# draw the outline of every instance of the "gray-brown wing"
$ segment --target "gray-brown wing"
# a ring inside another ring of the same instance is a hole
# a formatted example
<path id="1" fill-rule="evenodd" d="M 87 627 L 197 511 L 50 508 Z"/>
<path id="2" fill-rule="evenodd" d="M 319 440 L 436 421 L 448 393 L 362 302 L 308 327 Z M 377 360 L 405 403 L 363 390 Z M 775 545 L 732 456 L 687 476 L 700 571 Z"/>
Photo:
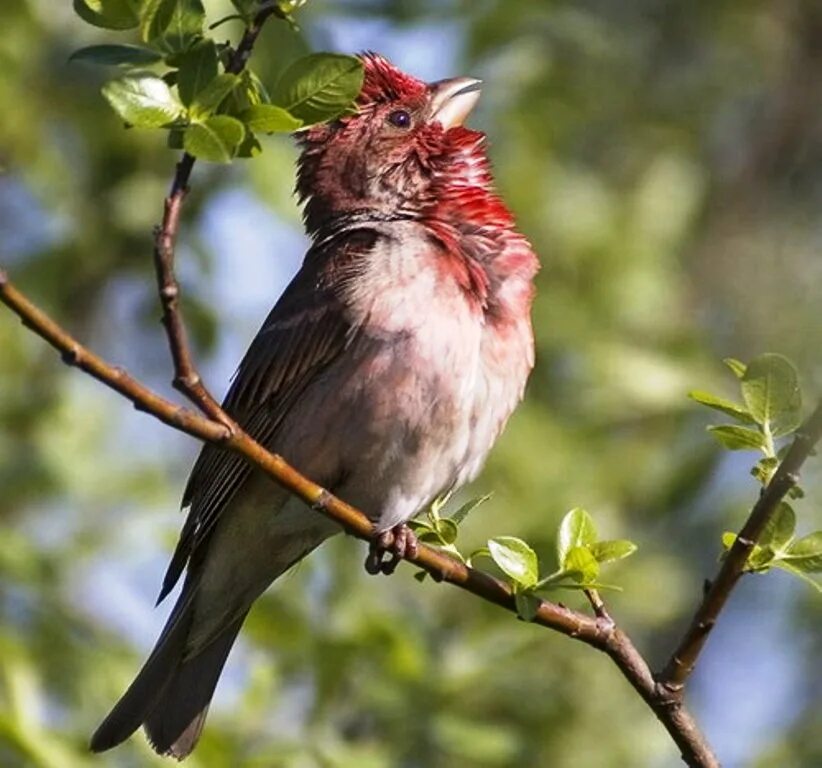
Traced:
<path id="1" fill-rule="evenodd" d="M 375 235 L 367 230 L 357 230 L 332 241 L 322 248 L 309 251 L 302 267 L 267 318 L 240 364 L 223 406 L 245 431 L 264 445 L 271 443 L 284 416 L 311 380 L 331 363 L 354 339 L 356 332 L 337 294 L 341 274 L 352 278 L 365 252 L 374 245 Z M 251 473 L 251 467 L 243 457 L 220 446 L 205 445 L 196 461 L 184 493 L 183 506 L 190 509 L 164 580 L 158 603 L 170 592 L 194 552 L 204 544 L 226 505 Z"/>

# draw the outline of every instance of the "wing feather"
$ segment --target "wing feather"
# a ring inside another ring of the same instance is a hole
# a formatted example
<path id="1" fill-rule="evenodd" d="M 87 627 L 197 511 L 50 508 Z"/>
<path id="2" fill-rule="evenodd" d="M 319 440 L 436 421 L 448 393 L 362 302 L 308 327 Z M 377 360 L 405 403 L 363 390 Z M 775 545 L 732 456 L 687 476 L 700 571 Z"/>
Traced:
<path id="1" fill-rule="evenodd" d="M 269 446 L 276 442 L 276 432 L 286 414 L 308 384 L 355 340 L 356 330 L 339 295 L 340 275 L 352 277 L 378 236 L 369 230 L 358 229 L 341 235 L 309 251 L 303 265 L 267 318 L 243 359 L 223 404 L 227 413 L 258 442 Z M 224 448 L 208 444 L 203 447 L 192 471 L 183 496 L 183 505 L 189 512 L 164 579 L 158 603 L 172 590 L 195 551 L 202 548 L 226 506 L 251 473 L 252 468 L 244 458 Z"/>

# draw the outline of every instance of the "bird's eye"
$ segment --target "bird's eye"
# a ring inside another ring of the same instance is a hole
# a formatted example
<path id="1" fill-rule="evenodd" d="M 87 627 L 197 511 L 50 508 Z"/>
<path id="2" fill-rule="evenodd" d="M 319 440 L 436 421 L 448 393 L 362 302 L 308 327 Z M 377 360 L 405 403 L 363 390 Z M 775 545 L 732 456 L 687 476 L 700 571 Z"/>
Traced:
<path id="1" fill-rule="evenodd" d="M 410 113 L 405 110 L 395 110 L 388 115 L 388 122 L 395 127 L 403 129 L 410 127 L 412 121 Z"/>

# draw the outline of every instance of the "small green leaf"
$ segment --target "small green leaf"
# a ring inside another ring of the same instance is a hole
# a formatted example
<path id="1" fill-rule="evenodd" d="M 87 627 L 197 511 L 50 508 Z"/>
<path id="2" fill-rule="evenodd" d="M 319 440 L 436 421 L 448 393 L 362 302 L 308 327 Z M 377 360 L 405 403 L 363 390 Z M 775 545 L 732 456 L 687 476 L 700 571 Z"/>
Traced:
<path id="1" fill-rule="evenodd" d="M 452 514 L 448 517 L 458 525 L 462 523 L 467 517 L 471 513 L 480 506 L 492 498 L 492 493 L 487 494 L 471 499 L 461 506 Z"/>
<path id="2" fill-rule="evenodd" d="M 287 68 L 280 78 L 272 95 L 272 100 L 306 125 L 333 119 L 350 107 L 362 88 L 363 78 L 363 67 L 361 61 L 354 57 L 336 54 L 316 53 L 299 59 Z"/>
<path id="3" fill-rule="evenodd" d="M 796 516 L 790 505 L 784 501 L 779 503 L 776 509 L 769 519 L 758 542 L 759 546 L 769 548 L 777 553 L 782 549 L 793 539 L 796 522 Z"/>
<path id="4" fill-rule="evenodd" d="M 567 513 L 560 523 L 557 540 L 557 551 L 558 561 L 561 567 L 565 568 L 565 559 L 568 553 L 573 547 L 582 546 L 589 546 L 598 540 L 595 525 L 591 517 L 587 511 L 581 508 L 575 508 Z"/>
<path id="5" fill-rule="evenodd" d="M 187 152 L 200 159 L 217 163 L 229 163 L 243 139 L 245 131 L 243 124 L 234 118 L 223 115 L 218 115 L 207 119 L 200 123 L 194 123 L 185 130 L 184 137 L 184 147 Z"/>
<path id="6" fill-rule="evenodd" d="M 136 74 L 110 81 L 103 86 L 102 93 L 113 108 L 127 123 L 140 127 L 159 127 L 174 121 L 182 112 L 182 108 L 165 81 L 157 76 L 146 74 Z"/>
<path id="7" fill-rule="evenodd" d="M 138 17 L 136 9 L 137 4 L 136 0 L 73 0 L 73 7 L 78 16 L 91 25 L 103 28 L 117 30 L 131 29 L 138 25 Z"/>
<path id="8" fill-rule="evenodd" d="M 518 585 L 526 589 L 533 587 L 538 579 L 538 560 L 535 552 L 527 543 L 515 537 L 503 536 L 488 540 L 488 549 L 491 557 L 499 568 Z"/>
<path id="9" fill-rule="evenodd" d="M 533 621 L 537 614 L 541 603 L 540 599 L 531 593 L 515 592 L 514 597 L 518 617 L 524 621 L 529 622 Z"/>
<path id="10" fill-rule="evenodd" d="M 201 0 L 144 0 L 140 12 L 140 31 L 142 40 L 170 53 L 184 51 L 201 36 L 205 19 L 205 12 Z"/>
<path id="11" fill-rule="evenodd" d="M 760 424 L 769 428 L 773 436 L 777 437 L 790 433 L 801 424 L 801 397 L 797 372 L 793 364 L 782 355 L 767 353 L 756 358 L 749 364 L 741 381 L 741 385 L 743 398 L 752 417 Z"/>
<path id="12" fill-rule="evenodd" d="M 425 571 L 420 570 L 413 574 L 413 578 L 419 582 L 422 583 L 428 575 L 426 571 Z"/>
<path id="13" fill-rule="evenodd" d="M 195 97 L 218 76 L 218 59 L 216 46 L 213 40 L 203 40 L 180 56 L 179 60 L 177 85 L 181 101 L 187 106 L 191 104 Z"/>
<path id="14" fill-rule="evenodd" d="M 822 572 L 822 531 L 817 531 L 793 542 L 782 555 L 782 559 L 786 560 L 795 568 L 807 573 Z"/>
<path id="15" fill-rule="evenodd" d="M 292 132 L 301 127 L 302 121 L 294 117 L 284 109 L 270 104 L 258 104 L 243 111 L 239 117 L 250 129 L 266 133 L 283 132 Z"/>
<path id="16" fill-rule="evenodd" d="M 758 461 L 756 465 L 751 469 L 751 473 L 763 486 L 767 485 L 770 481 L 779 464 L 779 458 L 768 456 L 770 457 L 764 457 Z"/>
<path id="17" fill-rule="evenodd" d="M 742 406 L 725 399 L 718 397 L 706 392 L 698 390 L 694 390 L 688 393 L 688 397 L 699 403 L 708 407 L 722 412 L 736 419 L 741 422 L 752 424 L 756 423 L 748 411 Z"/>
<path id="18" fill-rule="evenodd" d="M 637 546 L 634 542 L 627 540 L 608 540 L 604 541 L 598 541 L 591 545 L 589 548 L 596 561 L 601 563 L 614 561 L 628 557 L 636 551 Z"/>
<path id="19" fill-rule="evenodd" d="M 730 357 L 723 360 L 723 361 L 728 368 L 732 371 L 737 378 L 741 379 L 745 374 L 747 366 L 739 360 Z"/>
<path id="20" fill-rule="evenodd" d="M 458 534 L 458 526 L 451 519 L 445 518 L 441 518 L 437 521 L 436 530 L 441 540 L 444 545 L 451 545 L 456 541 Z"/>
<path id="21" fill-rule="evenodd" d="M 79 61 L 102 65 L 141 65 L 150 64 L 160 60 L 162 56 L 153 50 L 139 46 L 129 45 L 94 45 L 79 49 L 70 55 L 69 61 Z"/>
<path id="22" fill-rule="evenodd" d="M 577 581 L 581 583 L 588 584 L 594 581 L 599 575 L 599 565 L 590 549 L 584 546 L 574 546 L 568 550 L 562 565 L 564 571 L 571 575 Z"/>
<path id="23" fill-rule="evenodd" d="M 481 557 L 491 557 L 490 550 L 486 547 L 481 547 L 473 551 L 472 551 L 466 559 L 465 563 L 473 568 L 473 562 L 476 558 Z"/>
<path id="24" fill-rule="evenodd" d="M 818 591 L 822 593 L 822 584 L 821 584 L 812 578 L 803 570 L 797 567 L 793 561 L 788 561 L 783 559 L 774 561 L 773 566 L 788 572 L 804 581 Z"/>
<path id="25" fill-rule="evenodd" d="M 238 82 L 237 76 L 229 73 L 223 73 L 216 76 L 203 90 L 198 93 L 191 104 L 189 111 L 195 121 L 209 116 L 219 107 L 221 103 L 231 92 Z"/>
<path id="26" fill-rule="evenodd" d="M 717 438 L 723 446 L 731 450 L 757 450 L 765 448 L 766 444 L 765 438 L 760 432 L 747 428 L 731 425 L 721 425 L 717 426 L 711 426 L 707 428 L 709 432 Z"/>

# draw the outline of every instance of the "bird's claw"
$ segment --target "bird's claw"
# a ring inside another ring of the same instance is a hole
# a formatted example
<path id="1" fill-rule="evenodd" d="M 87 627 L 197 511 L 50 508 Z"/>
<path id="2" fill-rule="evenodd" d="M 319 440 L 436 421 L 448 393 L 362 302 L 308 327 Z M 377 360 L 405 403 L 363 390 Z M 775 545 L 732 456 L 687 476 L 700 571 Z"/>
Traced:
<path id="1" fill-rule="evenodd" d="M 377 534 L 371 541 L 368 555 L 365 562 L 365 568 L 368 573 L 374 575 L 381 573 L 388 575 L 392 574 L 400 561 L 406 557 L 414 558 L 418 555 L 419 547 L 417 538 L 413 531 L 405 524 L 400 524 L 391 529 Z M 389 555 L 388 559 L 384 559 L 385 554 Z"/>

